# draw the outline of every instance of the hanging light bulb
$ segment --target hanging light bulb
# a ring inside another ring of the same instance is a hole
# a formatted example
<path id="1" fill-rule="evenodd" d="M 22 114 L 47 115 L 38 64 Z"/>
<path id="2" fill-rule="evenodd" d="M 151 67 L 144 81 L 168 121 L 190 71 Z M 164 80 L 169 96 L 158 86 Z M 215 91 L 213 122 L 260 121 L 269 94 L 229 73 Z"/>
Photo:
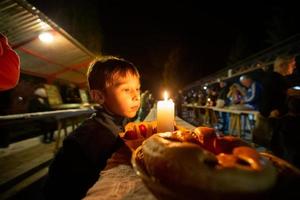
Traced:
<path id="1" fill-rule="evenodd" d="M 40 34 L 39 37 L 40 40 L 45 43 L 49 43 L 53 42 L 54 38 L 52 33 L 48 32 L 44 32 Z"/>

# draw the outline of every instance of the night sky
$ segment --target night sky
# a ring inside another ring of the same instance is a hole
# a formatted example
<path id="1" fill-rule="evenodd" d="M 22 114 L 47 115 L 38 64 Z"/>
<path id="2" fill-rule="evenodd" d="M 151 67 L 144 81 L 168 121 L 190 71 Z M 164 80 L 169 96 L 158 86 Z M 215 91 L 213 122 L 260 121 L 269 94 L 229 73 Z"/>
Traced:
<path id="1" fill-rule="evenodd" d="M 174 91 L 194 81 L 247 57 L 284 39 L 299 32 L 299 26 L 298 7 L 292 4 L 278 5 L 251 2 L 251 3 L 242 2 L 238 4 L 221 4 L 214 2 L 209 5 L 196 1 L 184 1 L 176 3 L 172 1 L 123 1 L 119 0 L 99 1 L 94 0 L 70 1 L 65 0 L 57 1 L 28 0 L 73 36 L 94 52 L 100 52 L 119 56 L 129 60 L 136 64 L 141 72 L 143 89 L 149 89 L 155 94 L 163 88 L 168 88 Z"/>

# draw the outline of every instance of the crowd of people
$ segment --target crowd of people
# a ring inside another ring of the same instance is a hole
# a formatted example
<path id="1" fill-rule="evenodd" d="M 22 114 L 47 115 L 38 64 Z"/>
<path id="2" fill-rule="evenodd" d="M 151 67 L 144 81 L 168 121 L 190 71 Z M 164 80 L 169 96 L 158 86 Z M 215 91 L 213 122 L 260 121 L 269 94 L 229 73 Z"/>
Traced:
<path id="1" fill-rule="evenodd" d="M 247 74 L 240 76 L 238 80 L 230 84 L 229 80 L 220 80 L 217 85 L 210 86 L 206 85 L 202 86 L 198 91 L 194 90 L 187 91 L 185 94 L 181 93 L 181 103 L 192 104 L 196 104 L 204 106 L 208 106 L 225 107 L 229 109 L 240 110 L 254 110 L 258 111 L 254 128 L 252 131 L 253 137 L 253 142 L 271 149 L 278 155 L 294 163 L 300 165 L 299 158 L 299 153 L 294 153 L 300 150 L 297 146 L 296 141 L 300 142 L 300 138 L 296 133 L 297 128 L 294 126 L 299 126 L 299 113 L 300 98 L 296 95 L 289 95 L 289 91 L 295 86 L 300 84 L 299 77 L 293 75 L 296 67 L 296 63 L 295 56 L 283 55 L 276 58 L 273 65 L 272 70 L 267 71 L 263 71 L 261 77 L 255 79 L 251 74 Z M 221 132 L 228 133 L 229 113 L 218 113 L 222 124 Z"/>

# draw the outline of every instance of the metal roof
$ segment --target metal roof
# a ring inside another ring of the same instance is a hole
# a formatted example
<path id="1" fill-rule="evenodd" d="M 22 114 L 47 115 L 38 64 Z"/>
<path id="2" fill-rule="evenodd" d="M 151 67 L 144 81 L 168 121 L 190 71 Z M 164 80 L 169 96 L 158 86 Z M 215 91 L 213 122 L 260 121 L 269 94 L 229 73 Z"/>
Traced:
<path id="1" fill-rule="evenodd" d="M 50 82 L 53 80 L 59 79 L 80 85 L 86 84 L 86 73 L 88 65 L 96 56 L 92 53 L 39 10 L 24 0 L 2 0 L 0 3 L 0 32 L 7 36 L 10 44 L 17 52 L 19 54 L 21 61 L 21 72 L 24 73 L 45 78 Z M 53 35 L 53 42 L 49 43 L 44 43 L 39 38 L 39 34 L 47 31 Z"/>

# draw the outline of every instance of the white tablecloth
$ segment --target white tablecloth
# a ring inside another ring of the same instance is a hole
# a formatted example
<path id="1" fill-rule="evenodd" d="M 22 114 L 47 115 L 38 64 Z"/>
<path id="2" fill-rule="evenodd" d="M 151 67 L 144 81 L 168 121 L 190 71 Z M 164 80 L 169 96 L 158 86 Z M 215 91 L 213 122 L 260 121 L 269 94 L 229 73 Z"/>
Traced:
<path id="1" fill-rule="evenodd" d="M 152 194 L 146 187 L 140 178 L 137 176 L 130 163 L 130 154 L 129 150 L 124 147 L 119 151 L 113 154 L 112 158 L 109 159 L 106 168 L 100 173 L 100 177 L 96 183 L 90 188 L 84 200 L 146 200 L 157 200 Z"/>

